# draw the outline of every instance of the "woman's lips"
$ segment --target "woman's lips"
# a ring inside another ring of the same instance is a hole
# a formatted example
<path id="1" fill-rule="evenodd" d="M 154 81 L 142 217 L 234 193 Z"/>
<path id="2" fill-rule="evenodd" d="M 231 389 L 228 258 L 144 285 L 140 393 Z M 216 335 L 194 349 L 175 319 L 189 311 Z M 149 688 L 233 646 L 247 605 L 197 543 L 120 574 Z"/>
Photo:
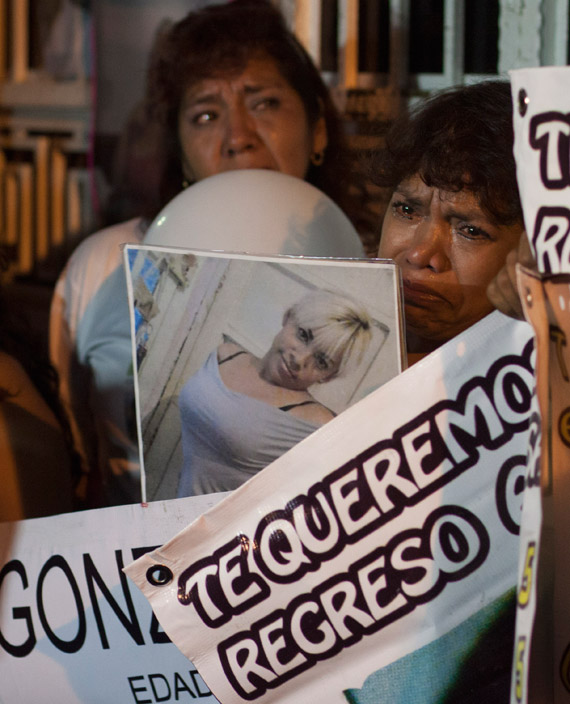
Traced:
<path id="1" fill-rule="evenodd" d="M 407 280 L 403 280 L 403 286 L 405 303 L 422 307 L 429 307 L 435 304 L 450 304 L 447 298 L 434 289 L 428 286 Z"/>
<path id="2" fill-rule="evenodd" d="M 229 170 L 247 170 L 251 169 L 264 170 L 277 171 L 278 169 L 273 165 L 266 162 L 258 162 L 254 160 L 248 159 L 244 159 L 240 161 L 236 160 L 232 166 Z"/>
<path id="3" fill-rule="evenodd" d="M 288 365 L 284 357 L 280 355 L 280 361 L 281 375 L 288 379 L 295 379 L 296 377 Z"/>

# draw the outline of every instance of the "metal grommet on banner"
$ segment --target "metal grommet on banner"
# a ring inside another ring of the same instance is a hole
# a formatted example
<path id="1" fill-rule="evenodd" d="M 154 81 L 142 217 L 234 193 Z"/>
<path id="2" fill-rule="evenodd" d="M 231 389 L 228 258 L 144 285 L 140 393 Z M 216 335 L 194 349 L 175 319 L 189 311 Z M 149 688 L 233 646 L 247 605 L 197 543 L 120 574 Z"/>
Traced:
<path id="1" fill-rule="evenodd" d="M 525 89 L 521 88 L 518 94 L 518 107 L 519 113 L 523 118 L 527 111 L 529 103 L 529 98 L 527 93 Z"/>
<path id="2" fill-rule="evenodd" d="M 164 586 L 171 582 L 173 578 L 173 573 L 169 568 L 163 565 L 154 565 L 147 570 L 146 575 L 147 581 L 154 586 Z"/>

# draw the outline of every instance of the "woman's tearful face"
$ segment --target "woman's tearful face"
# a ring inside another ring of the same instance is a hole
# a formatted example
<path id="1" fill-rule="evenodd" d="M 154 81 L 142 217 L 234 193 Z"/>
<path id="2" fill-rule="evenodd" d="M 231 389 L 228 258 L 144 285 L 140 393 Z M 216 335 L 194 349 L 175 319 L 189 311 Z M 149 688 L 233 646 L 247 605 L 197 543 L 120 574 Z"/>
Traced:
<path id="1" fill-rule="evenodd" d="M 413 352 L 428 352 L 461 332 L 492 311 L 493 307 L 486 294 L 487 286 L 503 265 L 509 251 L 516 245 L 523 229 L 521 224 L 506 225 L 495 222 L 482 208 L 476 195 L 468 190 L 448 191 L 426 185 L 419 175 L 414 175 L 400 184 L 393 193 L 383 222 L 379 256 L 392 259 L 399 265 L 402 273 L 409 350 Z"/>
<path id="2" fill-rule="evenodd" d="M 241 73 L 224 77 L 214 77 L 201 80 L 189 87 L 183 98 L 179 116 L 179 139 L 182 151 L 183 168 L 187 178 L 197 181 L 216 174 L 232 170 L 256 168 L 273 170 L 301 178 L 305 177 L 309 167 L 311 154 L 325 150 L 327 142 L 325 120 L 321 117 L 314 126 L 310 124 L 302 99 L 280 72 L 274 60 L 267 56 L 251 58 Z"/>

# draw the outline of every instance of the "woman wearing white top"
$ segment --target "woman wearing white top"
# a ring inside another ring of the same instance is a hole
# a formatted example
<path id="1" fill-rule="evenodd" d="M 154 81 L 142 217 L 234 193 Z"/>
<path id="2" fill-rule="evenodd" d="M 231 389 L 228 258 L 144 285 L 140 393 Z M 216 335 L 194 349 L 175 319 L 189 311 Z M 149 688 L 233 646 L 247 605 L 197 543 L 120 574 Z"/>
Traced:
<path id="1" fill-rule="evenodd" d="M 120 244 L 140 241 L 149 222 L 183 188 L 215 174 L 242 169 L 268 169 L 304 179 L 324 192 L 348 215 L 358 229 L 371 233 L 371 210 L 343 135 L 340 118 L 321 76 L 305 50 L 287 28 L 280 14 L 269 2 L 240 0 L 191 13 L 160 36 L 151 57 L 145 103 L 153 125 L 158 125 L 160 148 L 156 149 L 159 188 L 136 219 L 108 228 L 88 238 L 74 253 L 56 286 L 50 320 L 50 347 L 52 359 L 62 378 L 62 394 L 71 413 L 76 441 L 88 470 L 101 478 L 90 485 L 98 488 L 88 500 L 93 506 L 139 500 L 138 451 L 128 423 L 129 402 L 122 387 L 127 374 L 114 351 L 102 348 L 116 336 L 117 329 L 103 330 L 107 317 L 115 327 L 115 308 L 120 302 L 101 293 L 102 286 L 120 266 Z"/>

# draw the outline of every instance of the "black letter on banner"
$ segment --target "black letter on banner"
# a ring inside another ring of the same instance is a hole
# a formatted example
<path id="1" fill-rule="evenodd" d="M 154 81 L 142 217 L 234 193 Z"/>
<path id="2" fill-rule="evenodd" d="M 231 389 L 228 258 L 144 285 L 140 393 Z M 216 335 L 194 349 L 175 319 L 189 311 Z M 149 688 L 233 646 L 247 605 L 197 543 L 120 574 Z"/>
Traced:
<path id="1" fill-rule="evenodd" d="M 175 701 L 179 701 L 181 699 L 180 695 L 183 691 L 189 694 L 190 698 L 195 699 L 196 695 L 178 672 L 174 672 L 174 677 L 173 683 L 174 689 L 174 697 Z"/>
<path id="2" fill-rule="evenodd" d="M 122 571 L 123 565 L 121 549 L 115 552 L 117 566 L 123 593 L 130 617 L 130 621 L 121 610 L 95 567 L 89 554 L 85 553 L 83 556 L 86 579 L 91 601 L 103 648 L 110 649 L 104 626 L 95 590 L 94 582 L 96 582 L 106 600 L 123 625 L 137 645 L 144 645 L 144 639 L 139 625 L 129 589 L 126 575 Z"/>
<path id="3" fill-rule="evenodd" d="M 0 630 L 0 645 L 11 655 L 15 657 L 24 657 L 31 653 L 36 643 L 36 640 L 30 608 L 26 607 L 16 607 L 12 609 L 13 619 L 22 619 L 26 622 L 28 633 L 28 637 L 25 642 L 20 645 L 15 645 L 8 642 Z M 24 565 L 18 560 L 12 560 L 4 565 L 0 573 L 0 586 L 8 573 L 15 572 L 20 576 L 24 589 L 28 589 L 28 581 Z"/>
<path id="4" fill-rule="evenodd" d="M 248 556 L 251 548 L 249 539 L 246 535 L 240 534 L 215 551 L 211 557 L 203 558 L 192 564 L 181 572 L 178 578 L 178 602 L 184 606 L 193 604 L 202 621 L 212 628 L 217 628 L 229 621 L 233 615 L 243 613 L 269 596 L 270 589 L 260 576 L 249 571 Z"/>
<path id="5" fill-rule="evenodd" d="M 86 635 L 86 619 L 81 595 L 76 581 L 71 569 L 65 559 L 59 555 L 54 555 L 48 559 L 42 568 L 38 578 L 37 589 L 37 601 L 40 620 L 47 636 L 54 646 L 63 652 L 70 653 L 75 653 L 83 646 Z M 59 567 L 65 575 L 71 588 L 77 609 L 78 621 L 78 629 L 77 634 L 73 640 L 69 641 L 65 641 L 59 638 L 52 630 L 47 620 L 44 608 L 42 591 L 45 578 L 52 567 Z"/>
<path id="6" fill-rule="evenodd" d="M 199 674 L 197 670 L 188 670 L 189 673 L 199 698 L 205 698 L 211 696 L 211 692 L 202 679 Z M 205 687 L 203 688 L 201 687 L 201 683 Z"/>
<path id="7" fill-rule="evenodd" d="M 549 189 L 563 189 L 570 184 L 570 166 L 569 162 L 570 152 L 570 132 L 569 115 L 554 111 L 551 111 L 534 116 L 530 121 L 529 136 L 529 143 L 532 148 L 540 151 L 540 171 L 541 179 L 545 187 Z"/>
<path id="8" fill-rule="evenodd" d="M 564 207 L 553 207 L 543 206 L 538 211 L 532 237 L 532 241 L 536 256 L 538 268 L 548 274 L 561 272 L 564 265 L 570 264 L 570 257 L 569 253 L 570 247 L 570 211 Z"/>
<path id="9" fill-rule="evenodd" d="M 156 702 L 160 702 L 167 701 L 171 699 L 171 689 L 167 679 L 164 675 L 157 673 L 159 674 L 150 674 L 148 677 L 154 697 Z M 157 687 L 155 685 L 155 680 L 161 681 L 164 686 L 164 695 L 160 695 L 157 691 Z"/>
<path id="10" fill-rule="evenodd" d="M 527 461 L 525 455 L 515 455 L 507 460 L 500 469 L 496 485 L 496 501 L 499 517 L 505 528 L 514 535 L 518 535 L 520 531 L 520 514 L 522 510 L 522 503 L 525 481 Z"/>
<path id="11" fill-rule="evenodd" d="M 148 699 L 140 700 L 137 695 L 137 692 L 147 692 L 146 686 L 140 687 L 135 687 L 135 682 L 138 680 L 144 680 L 144 678 L 141 674 L 140 676 L 133 676 L 127 678 L 131 689 L 131 693 L 133 694 L 136 704 L 152 704 L 152 700 Z"/>
<path id="12" fill-rule="evenodd" d="M 490 537 L 482 521 L 472 512 L 461 506 L 450 505 L 437 508 L 429 515 L 425 523 L 424 530 L 429 531 L 430 549 L 434 560 L 445 577 L 439 593 L 446 582 L 459 581 L 476 570 L 487 558 L 490 548 Z M 464 526 L 471 530 L 464 531 Z"/>

